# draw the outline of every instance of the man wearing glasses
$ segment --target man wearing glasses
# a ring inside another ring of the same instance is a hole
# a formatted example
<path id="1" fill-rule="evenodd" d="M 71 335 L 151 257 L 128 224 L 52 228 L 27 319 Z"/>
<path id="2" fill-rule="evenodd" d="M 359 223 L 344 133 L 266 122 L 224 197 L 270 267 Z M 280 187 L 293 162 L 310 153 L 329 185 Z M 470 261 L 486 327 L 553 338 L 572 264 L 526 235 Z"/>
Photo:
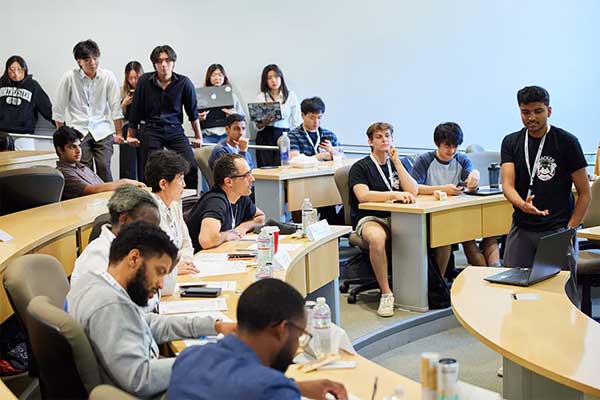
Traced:
<path id="1" fill-rule="evenodd" d="M 241 294 L 237 307 L 238 336 L 228 335 L 218 343 L 189 347 L 178 356 L 173 367 L 167 394 L 168 398 L 183 398 L 196 400 L 213 399 L 290 399 L 299 400 L 302 396 L 313 399 L 335 398 L 341 400 L 346 400 L 348 396 L 343 384 L 324 379 L 304 381 L 295 381 L 283 375 L 301 346 L 308 344 L 310 336 L 305 329 L 307 318 L 304 311 L 304 300 L 298 291 L 285 282 L 275 279 L 263 279 L 252 284 Z"/>
<path id="2" fill-rule="evenodd" d="M 64 75 L 59 83 L 56 96 L 52 111 L 56 127 L 59 128 L 65 124 L 83 133 L 84 137 L 81 143 L 82 156 L 80 162 L 94 171 L 94 163 L 97 175 L 105 182 L 109 182 L 113 180 L 110 167 L 113 150 L 113 143 L 119 144 L 123 142 L 121 134 L 123 114 L 120 106 L 121 102 L 120 88 L 116 78 L 112 72 L 99 67 L 100 49 L 94 40 L 85 40 L 76 44 L 73 50 L 74 57 L 78 65 L 77 69 L 70 70 Z M 71 117 L 66 119 L 67 114 Z M 117 135 L 113 138 L 115 131 Z"/>
<path id="3" fill-rule="evenodd" d="M 216 163 L 214 170 L 214 180 L 215 186 L 208 192 L 202 196 L 186 218 L 186 222 L 195 251 L 212 248 L 228 241 L 237 240 L 256 227 L 264 224 L 265 220 L 264 212 L 255 206 L 250 197 L 254 180 L 250 166 L 242 155 L 233 153 L 223 155 Z"/>

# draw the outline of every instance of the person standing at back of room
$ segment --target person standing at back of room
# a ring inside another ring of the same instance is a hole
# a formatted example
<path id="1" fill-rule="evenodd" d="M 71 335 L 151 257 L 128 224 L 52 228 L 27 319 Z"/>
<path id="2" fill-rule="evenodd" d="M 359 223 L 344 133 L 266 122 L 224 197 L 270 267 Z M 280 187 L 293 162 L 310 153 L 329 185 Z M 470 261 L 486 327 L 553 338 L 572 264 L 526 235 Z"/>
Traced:
<path id="1" fill-rule="evenodd" d="M 279 137 L 286 131 L 288 132 L 301 123 L 299 102 L 293 91 L 290 91 L 287 87 L 282 70 L 276 64 L 271 64 L 264 67 L 261 77 L 261 90 L 256 99 L 259 102 L 277 102 L 281 103 L 281 111 L 282 119 L 277 121 L 272 118 L 268 118 L 256 124 L 258 132 L 256 138 L 256 145 L 277 146 Z M 279 154 L 278 150 L 257 150 L 256 155 L 257 167 L 279 165 Z"/>
<path id="2" fill-rule="evenodd" d="M 164 148 L 172 150 L 184 157 L 190 165 L 190 170 L 185 177 L 186 187 L 196 189 L 198 182 L 198 168 L 194 158 L 192 147 L 198 147 L 202 146 L 202 141 L 195 88 L 191 80 L 187 77 L 174 72 L 177 55 L 170 45 L 162 45 L 154 48 L 150 55 L 155 71 L 141 76 L 137 84 L 129 117 L 129 124 L 127 142 L 132 145 L 137 146 L 141 144 L 142 148 L 140 167 L 145 165 L 149 155 Z M 190 140 L 186 137 L 183 127 L 183 112 L 184 108 L 194 132 L 194 138 Z M 144 122 L 139 129 L 139 136 L 137 126 Z M 142 175 L 143 170 L 139 169 L 138 174 Z M 140 181 L 145 179 L 140 175 Z"/>
<path id="3" fill-rule="evenodd" d="M 501 149 L 501 161 L 502 185 L 505 197 L 512 203 L 514 209 L 512 226 L 508 235 L 504 255 L 504 264 L 508 267 L 531 267 L 537 248 L 537 243 L 541 237 L 567 228 L 575 228 L 579 226 L 590 202 L 591 196 L 586 170 L 587 163 L 578 140 L 575 136 L 562 129 L 549 124 L 548 119 L 552 113 L 548 91 L 538 86 L 528 86 L 518 91 L 517 98 L 524 128 L 505 137 Z M 571 262 L 575 264 L 577 247 L 575 245 L 571 252 L 574 256 Z M 579 197 L 575 202 L 572 190 L 573 183 Z"/>
<path id="4" fill-rule="evenodd" d="M 34 134 L 39 114 L 52 123 L 52 105 L 48 96 L 38 82 L 30 75 L 26 61 L 20 56 L 16 55 L 8 58 L 4 73 L 0 78 L 0 132 L 9 133 Z M 26 138 L 18 138 L 14 140 L 15 150 L 35 150 L 34 139 Z"/>
<path id="5" fill-rule="evenodd" d="M 112 72 L 99 67 L 100 50 L 96 42 L 90 39 L 77 43 L 72 51 L 79 68 L 67 71 L 59 82 L 56 98 L 53 108 L 53 118 L 58 129 L 66 124 L 85 134 L 81 146 L 82 153 L 81 162 L 92 170 L 95 164 L 97 174 L 105 183 L 113 180 L 110 166 L 113 152 L 113 143 L 119 144 L 124 141 L 121 134 L 123 117 L 120 105 L 121 101 L 119 87 L 116 77 Z M 65 116 L 70 114 L 70 120 Z"/>
<path id="6" fill-rule="evenodd" d="M 124 118 L 122 133 L 126 141 L 129 124 L 128 118 L 138 80 L 144 72 L 141 63 L 137 61 L 131 61 L 126 64 L 124 72 L 124 80 L 121 92 L 121 106 Z M 141 149 L 135 146 L 129 146 L 126 142 L 120 149 L 119 156 L 120 178 L 138 179 L 139 161 Z"/>
<path id="7" fill-rule="evenodd" d="M 244 115 L 244 109 L 238 97 L 234 92 L 224 67 L 220 64 L 213 64 L 208 67 L 205 76 L 205 87 L 216 87 L 227 86 L 231 89 L 231 93 L 233 98 L 233 108 L 223 108 L 222 112 L 227 116 L 234 114 Z M 220 126 L 215 126 L 201 130 L 204 143 L 218 143 L 226 139 L 225 125 Z M 207 111 L 204 111 L 201 115 L 204 120 L 207 116 Z"/>

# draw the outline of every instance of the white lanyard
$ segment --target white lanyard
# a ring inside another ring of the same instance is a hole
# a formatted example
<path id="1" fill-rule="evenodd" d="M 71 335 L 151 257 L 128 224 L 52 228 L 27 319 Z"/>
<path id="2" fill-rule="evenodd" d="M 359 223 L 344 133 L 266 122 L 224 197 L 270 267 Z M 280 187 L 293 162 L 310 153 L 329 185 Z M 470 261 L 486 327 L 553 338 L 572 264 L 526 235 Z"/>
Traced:
<path id="1" fill-rule="evenodd" d="M 530 179 L 527 197 L 531 196 L 532 192 L 533 184 L 538 169 L 541 156 L 547 135 L 550 129 L 550 125 L 548 125 L 548 128 L 541 141 L 539 145 L 535 160 L 534 161 L 533 169 L 531 168 L 528 149 L 528 139 L 529 137 L 527 129 L 525 133 L 524 146 L 525 159 L 528 175 L 529 173 Z"/>
<path id="2" fill-rule="evenodd" d="M 393 183 L 393 176 L 392 172 L 389 158 L 386 160 L 389 178 L 389 180 L 385 177 L 384 173 L 380 166 L 378 161 L 374 158 L 373 153 L 369 156 L 375 165 L 381 177 L 389 190 L 389 191 L 393 191 L 391 184 L 392 181 Z"/>
<path id="3" fill-rule="evenodd" d="M 235 215 L 234 211 L 233 204 L 230 203 L 231 212 L 232 222 L 231 229 L 234 229 L 236 227 L 235 222 Z"/>
<path id="4" fill-rule="evenodd" d="M 303 124 L 303 129 L 307 139 L 309 142 L 313 147 L 316 156 L 319 153 L 318 148 L 318 147 L 320 143 L 320 134 L 319 129 L 317 129 L 316 134 L 316 140 L 314 143 L 311 139 L 309 134 L 304 127 L 304 125 Z"/>

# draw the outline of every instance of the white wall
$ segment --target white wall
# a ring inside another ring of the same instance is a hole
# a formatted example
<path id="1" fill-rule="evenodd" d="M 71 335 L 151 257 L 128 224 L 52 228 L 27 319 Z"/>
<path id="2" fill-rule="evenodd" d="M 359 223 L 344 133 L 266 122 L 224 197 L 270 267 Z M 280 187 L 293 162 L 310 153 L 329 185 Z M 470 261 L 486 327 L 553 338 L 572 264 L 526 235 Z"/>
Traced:
<path id="1" fill-rule="evenodd" d="M 440 121 L 453 120 L 461 124 L 465 133 L 465 144 L 476 142 L 489 149 L 499 149 L 504 134 L 521 128 L 515 92 L 524 85 L 540 84 L 549 90 L 554 111 L 551 121 L 577 135 L 586 151 L 595 151 L 600 135 L 600 60 L 598 53 L 600 2 L 593 0 L 570 2 L 557 0 L 451 1 L 436 0 L 286 2 L 273 0 L 188 1 L 183 0 L 130 2 L 107 0 L 94 2 L 32 0 L 25 2 L 5 2 L 1 27 L 0 58 L 2 64 L 9 55 L 19 54 L 25 57 L 34 76 L 53 98 L 58 79 L 65 70 L 75 66 L 71 51 L 77 41 L 91 37 L 98 42 L 102 51 L 101 64 L 121 77 L 123 66 L 130 60 L 139 60 L 150 70 L 149 53 L 156 44 L 171 44 L 180 56 L 175 69 L 200 85 L 208 64 L 222 62 L 245 102 L 253 100 L 259 88 L 260 70 L 268 63 L 278 63 L 284 71 L 289 86 L 301 98 L 320 94 L 327 104 L 325 126 L 335 131 L 343 142 L 363 143 L 366 127 L 375 120 L 388 120 L 396 126 L 396 144 L 404 146 L 431 146 L 433 129 Z"/>

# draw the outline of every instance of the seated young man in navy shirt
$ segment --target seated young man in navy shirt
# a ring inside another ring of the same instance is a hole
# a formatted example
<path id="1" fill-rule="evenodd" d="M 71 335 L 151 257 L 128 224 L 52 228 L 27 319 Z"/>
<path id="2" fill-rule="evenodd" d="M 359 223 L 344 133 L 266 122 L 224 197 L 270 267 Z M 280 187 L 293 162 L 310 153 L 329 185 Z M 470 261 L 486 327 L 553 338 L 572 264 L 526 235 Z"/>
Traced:
<path id="1" fill-rule="evenodd" d="M 251 168 L 256 168 L 251 154 L 248 150 L 249 139 L 245 136 L 246 130 L 246 121 L 243 115 L 234 113 L 227 116 L 225 128 L 226 134 L 226 139 L 218 143 L 213 149 L 208 162 L 210 168 L 214 170 L 215 163 L 223 154 L 230 153 L 239 154 L 244 157 Z"/>
<path id="2" fill-rule="evenodd" d="M 336 135 L 332 132 L 320 126 L 322 117 L 325 112 L 325 105 L 321 98 L 316 97 L 303 100 L 301 104 L 301 116 L 304 122 L 289 133 L 290 145 L 290 157 L 294 157 L 300 154 L 308 156 L 313 156 L 320 160 L 332 160 L 335 147 L 339 145 Z"/>
<path id="3" fill-rule="evenodd" d="M 411 173 L 419 185 L 419 194 L 432 194 L 439 189 L 451 196 L 462 194 L 463 186 L 457 185 L 462 182 L 465 190 L 474 190 L 478 187 L 480 176 L 479 171 L 474 169 L 466 154 L 457 152 L 458 147 L 463 141 L 463 132 L 459 125 L 453 122 L 447 122 L 436 126 L 434 133 L 434 141 L 437 149 L 423 154 L 417 159 Z M 499 252 L 496 237 L 482 239 L 483 254 L 474 240 L 463 242 L 463 247 L 469 264 L 481 266 L 490 265 L 499 266 Z M 451 253 L 451 245 L 448 245 L 432 249 L 435 260 L 442 275 L 444 275 Z"/>
<path id="4" fill-rule="evenodd" d="M 314 399 L 325 399 L 328 393 L 337 399 L 346 400 L 348 396 L 343 384 L 327 380 L 313 380 L 297 382 L 283 375 L 294 358 L 299 345 L 307 345 L 311 337 L 305 330 L 307 319 L 304 309 L 304 300 L 298 291 L 285 282 L 275 279 L 263 279 L 252 284 L 240 296 L 237 307 L 238 336 L 228 335 L 218 343 L 201 346 L 191 346 L 184 350 L 177 358 L 173 368 L 167 396 L 171 399 L 203 400 L 236 399 L 271 400 L 298 400 L 303 396 Z"/>
<path id="5" fill-rule="evenodd" d="M 255 206 L 250 197 L 254 180 L 252 170 L 242 155 L 227 153 L 218 159 L 215 165 L 214 176 L 214 185 L 212 189 L 201 197 L 186 218 L 186 222 L 194 250 L 198 251 L 215 247 L 226 241 L 237 240 L 256 227 L 264 224 L 265 220 L 264 212 Z"/>

